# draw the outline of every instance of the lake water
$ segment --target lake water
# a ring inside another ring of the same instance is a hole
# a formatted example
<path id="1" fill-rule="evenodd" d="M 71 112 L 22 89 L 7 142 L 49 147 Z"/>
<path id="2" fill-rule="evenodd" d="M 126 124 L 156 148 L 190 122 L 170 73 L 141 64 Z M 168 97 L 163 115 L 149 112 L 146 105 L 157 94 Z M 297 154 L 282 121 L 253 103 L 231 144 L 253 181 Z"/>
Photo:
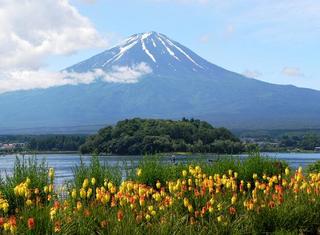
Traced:
<path id="1" fill-rule="evenodd" d="M 60 184 L 66 180 L 72 179 L 72 168 L 80 163 L 80 154 L 40 154 L 35 157 L 39 160 L 45 159 L 49 167 L 55 168 L 56 176 L 56 183 Z M 300 166 L 304 167 L 320 159 L 320 153 L 262 153 L 265 155 L 282 160 L 285 160 L 291 167 L 296 168 Z M 114 166 L 118 165 L 122 166 L 126 162 L 127 165 L 135 166 L 143 156 L 104 156 L 100 158 L 102 162 L 106 161 L 109 165 Z M 0 155 L 0 173 L 2 176 L 6 174 L 10 174 L 12 171 L 16 157 L 18 155 Z M 176 162 L 200 159 L 207 160 L 214 160 L 220 157 L 217 155 L 194 155 L 192 156 L 177 156 L 174 158 Z M 85 164 L 89 164 L 90 162 L 91 156 L 82 156 L 82 159 Z M 172 156 L 171 155 L 162 159 L 165 161 L 172 161 Z M 241 159 L 247 157 L 246 155 L 240 155 Z M 26 159 L 32 155 L 25 155 Z"/>

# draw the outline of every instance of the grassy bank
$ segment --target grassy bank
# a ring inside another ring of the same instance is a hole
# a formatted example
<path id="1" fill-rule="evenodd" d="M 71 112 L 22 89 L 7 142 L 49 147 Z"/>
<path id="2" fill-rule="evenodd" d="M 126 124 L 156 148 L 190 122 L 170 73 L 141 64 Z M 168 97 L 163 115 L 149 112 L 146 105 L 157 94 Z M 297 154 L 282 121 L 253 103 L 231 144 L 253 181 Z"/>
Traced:
<path id="1" fill-rule="evenodd" d="M 177 164 L 165 163 L 158 157 L 149 156 L 139 162 L 136 169 L 126 168 L 126 181 L 121 180 L 122 172 L 120 167 L 112 167 L 99 161 L 98 157 L 93 157 L 90 165 L 81 164 L 73 169 L 74 179 L 61 188 L 54 185 L 54 169 L 48 169 L 45 162 L 38 163 L 35 159 L 17 159 L 13 175 L 1 179 L 0 192 L 0 233 L 5 234 L 195 234 L 261 234 L 265 233 L 292 234 L 316 234 L 320 227 L 320 176 L 318 163 L 309 168 L 309 173 L 303 173 L 301 167 L 296 171 L 290 170 L 286 163 L 262 157 L 257 153 L 244 160 L 236 158 L 222 158 L 214 162 L 192 161 Z"/>

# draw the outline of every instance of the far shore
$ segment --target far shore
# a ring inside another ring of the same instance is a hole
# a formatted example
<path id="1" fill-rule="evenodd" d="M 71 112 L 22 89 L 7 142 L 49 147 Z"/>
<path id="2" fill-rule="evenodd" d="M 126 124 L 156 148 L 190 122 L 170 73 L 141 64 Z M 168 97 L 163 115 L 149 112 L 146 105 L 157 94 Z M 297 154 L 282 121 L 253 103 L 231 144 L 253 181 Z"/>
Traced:
<path id="1" fill-rule="evenodd" d="M 50 155 L 63 154 L 67 155 L 69 154 L 73 154 L 85 156 L 90 156 L 95 154 L 91 153 L 93 154 L 83 154 L 79 151 L 26 151 L 22 152 L 0 152 L 0 156 L 11 155 L 41 155 L 45 154 Z M 175 156 L 182 156 L 201 155 L 240 155 L 245 154 L 247 153 L 231 154 L 227 154 L 207 153 L 201 153 L 181 152 L 171 152 L 167 153 L 159 153 L 155 155 L 166 156 L 170 155 Z M 308 151 L 304 150 L 304 151 L 300 150 L 296 151 L 297 150 L 293 151 L 261 151 L 261 153 L 291 153 L 293 154 L 298 153 L 311 154 L 316 153 L 320 153 L 319 151 Z M 127 155 L 107 154 L 99 154 L 99 156 L 129 156 L 131 155 Z"/>

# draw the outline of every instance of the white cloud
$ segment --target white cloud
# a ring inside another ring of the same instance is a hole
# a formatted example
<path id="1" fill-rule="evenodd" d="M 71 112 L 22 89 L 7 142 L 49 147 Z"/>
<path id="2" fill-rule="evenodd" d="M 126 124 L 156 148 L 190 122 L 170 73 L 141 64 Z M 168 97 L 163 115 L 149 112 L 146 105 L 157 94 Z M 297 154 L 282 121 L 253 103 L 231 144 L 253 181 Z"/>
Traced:
<path id="1" fill-rule="evenodd" d="M 95 47 L 105 46 L 105 42 L 88 19 L 80 14 L 75 7 L 70 4 L 68 0 L 0 0 L 0 69 L 39 69 L 43 64 L 48 55 L 64 55 L 73 53 L 81 49 Z"/>
<path id="2" fill-rule="evenodd" d="M 205 5 L 213 1 L 211 0 L 150 0 L 148 1 L 164 2 L 172 2 L 186 4 L 200 4 Z"/>
<path id="3" fill-rule="evenodd" d="M 209 42 L 210 38 L 211 37 L 207 34 L 203 34 L 205 35 L 202 35 L 199 39 L 200 42 L 205 44 Z"/>
<path id="4" fill-rule="evenodd" d="M 68 85 L 89 84 L 99 80 L 106 82 L 119 83 L 134 83 L 138 82 L 141 77 L 148 74 L 152 73 L 152 69 L 148 65 L 144 63 L 138 64 L 130 67 L 128 66 L 114 66 L 111 70 L 106 72 L 100 69 L 97 69 L 93 71 L 84 73 L 69 72 L 65 71 L 60 72 L 36 71 L 32 70 L 0 72 L 0 94 L 2 93 L 21 90 L 42 89 L 53 87 Z"/>
<path id="5" fill-rule="evenodd" d="M 299 68 L 295 67 L 284 67 L 281 72 L 284 75 L 290 77 L 303 77 L 304 75 L 300 70 Z"/>
<path id="6" fill-rule="evenodd" d="M 93 4 L 97 2 L 97 0 L 79 0 L 82 2 L 89 4 Z"/>
<path id="7" fill-rule="evenodd" d="M 262 74 L 261 72 L 254 70 L 245 70 L 242 74 L 247 77 L 252 78 L 257 78 L 261 76 Z"/>

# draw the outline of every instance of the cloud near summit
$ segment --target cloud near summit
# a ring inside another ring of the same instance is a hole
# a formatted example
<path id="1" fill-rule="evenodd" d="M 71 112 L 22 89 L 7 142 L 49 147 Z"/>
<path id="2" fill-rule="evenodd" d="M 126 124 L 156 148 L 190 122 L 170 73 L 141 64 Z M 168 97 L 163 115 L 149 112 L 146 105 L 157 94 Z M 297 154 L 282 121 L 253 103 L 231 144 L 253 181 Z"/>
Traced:
<path id="1" fill-rule="evenodd" d="M 60 86 L 69 85 L 89 84 L 98 81 L 113 83 L 135 83 L 139 81 L 139 79 L 145 75 L 152 73 L 152 69 L 145 63 L 141 63 L 130 66 L 114 66 L 110 71 L 104 71 L 100 69 L 96 69 L 90 72 L 80 73 L 69 71 L 54 72 L 42 71 L 44 70 L 36 71 L 29 70 L 0 72 L 0 94 L 8 92 L 24 90 L 43 89 Z"/>

